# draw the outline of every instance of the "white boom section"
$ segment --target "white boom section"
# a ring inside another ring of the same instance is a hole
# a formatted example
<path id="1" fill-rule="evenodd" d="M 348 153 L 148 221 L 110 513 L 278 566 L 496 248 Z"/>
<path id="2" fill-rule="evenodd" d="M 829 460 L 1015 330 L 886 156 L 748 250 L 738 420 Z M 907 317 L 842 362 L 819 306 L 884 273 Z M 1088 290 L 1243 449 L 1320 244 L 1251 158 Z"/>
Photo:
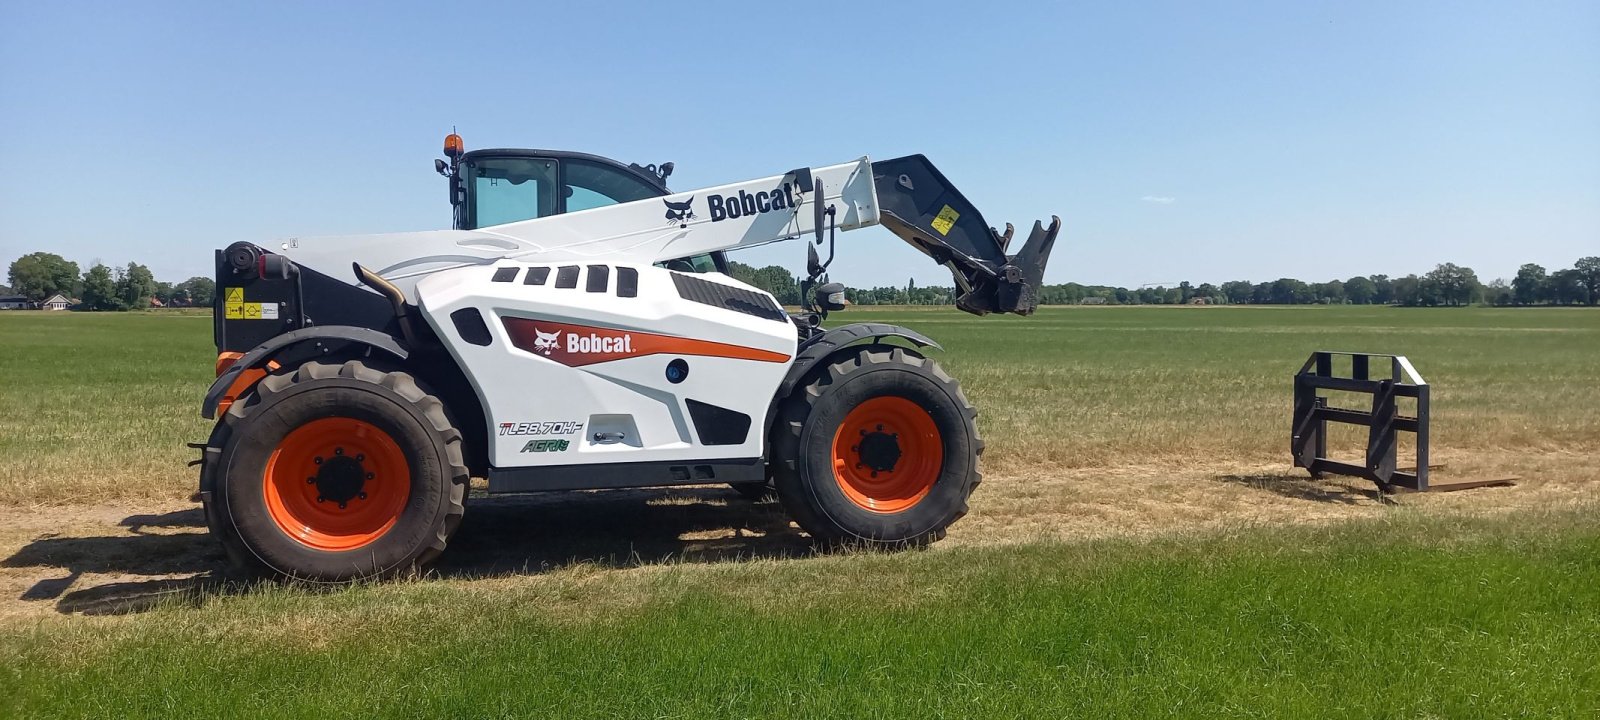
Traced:
<path id="1" fill-rule="evenodd" d="M 445 231 L 296 238 L 286 241 L 279 250 L 297 263 L 334 277 L 348 277 L 350 262 L 358 262 L 398 286 L 410 298 L 418 278 L 443 270 L 491 264 L 502 259 L 541 262 L 573 261 L 647 264 L 722 250 L 750 247 L 813 233 L 815 193 L 800 192 L 792 175 L 778 175 L 749 181 L 467 231 Z M 825 196 L 820 202 L 835 205 L 838 230 L 849 230 L 879 224 L 879 207 L 869 158 L 810 170 L 814 178 L 821 181 Z"/>

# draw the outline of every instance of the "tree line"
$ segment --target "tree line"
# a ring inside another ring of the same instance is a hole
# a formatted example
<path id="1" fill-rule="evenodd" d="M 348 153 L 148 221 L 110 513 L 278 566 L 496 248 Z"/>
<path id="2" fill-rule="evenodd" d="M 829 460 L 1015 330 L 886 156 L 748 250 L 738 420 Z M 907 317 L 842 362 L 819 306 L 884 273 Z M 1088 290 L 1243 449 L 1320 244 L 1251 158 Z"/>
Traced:
<path id="1" fill-rule="evenodd" d="M 1181 304 L 1387 304 L 1407 306 L 1514 305 L 1600 305 L 1600 255 L 1578 259 L 1572 267 L 1551 272 L 1536 264 L 1522 264 L 1514 278 L 1481 283 L 1473 269 L 1445 262 L 1426 274 L 1392 278 L 1382 274 L 1312 284 L 1288 277 L 1258 284 L 1242 280 L 1217 284 L 1181 282 L 1175 287 L 1147 286 L 1134 289 L 1072 282 L 1042 286 L 1038 292 L 1041 305 L 1101 304 L 1122 305 Z M 81 274 L 78 264 L 51 253 L 35 252 L 17 259 L 9 267 L 10 288 L 0 288 L 0 294 L 16 294 L 38 303 L 57 293 L 80 302 L 80 307 L 92 310 L 123 310 L 152 307 L 152 298 L 165 306 L 211 306 L 216 290 L 212 279 L 198 276 L 176 283 L 157 281 L 146 266 L 133 262 L 114 268 L 97 262 Z M 944 305 L 956 301 L 952 286 L 917 286 L 913 280 L 902 287 L 846 288 L 847 300 L 857 305 Z M 768 291 L 785 305 L 801 305 L 799 279 L 782 266 L 757 267 L 730 261 L 730 272 L 735 278 Z"/>
<path id="2" fill-rule="evenodd" d="M 1530 305 L 1600 305 L 1600 255 L 1580 258 L 1573 267 L 1550 272 L 1536 264 L 1524 264 L 1512 280 L 1497 279 L 1483 284 L 1473 269 L 1447 262 L 1424 274 L 1391 278 L 1381 274 L 1315 283 L 1289 278 L 1257 283 L 1241 280 L 1217 284 L 1181 282 L 1176 287 L 1146 286 L 1134 289 L 1072 282 L 1042 286 L 1038 291 L 1041 305 L 1105 304 L 1112 305 L 1188 304 L 1192 303 L 1277 305 L 1324 304 L 1391 305 L 1424 307 L 1484 304 L 1499 306 Z M 910 280 L 905 287 L 847 288 L 847 300 L 858 305 L 927 305 L 954 304 L 956 292 L 949 286 L 918 286 Z M 738 279 L 771 292 L 782 304 L 797 305 L 801 302 L 798 280 L 781 266 L 753 267 L 732 261 L 729 271 Z"/>
<path id="3" fill-rule="evenodd" d="M 21 295 L 36 303 L 58 294 L 76 302 L 76 308 L 101 311 L 117 311 L 152 307 L 154 299 L 164 306 L 211 306 L 216 287 L 212 279 L 198 276 L 176 283 L 157 281 L 147 266 L 133 262 L 113 268 L 97 262 L 87 270 L 80 273 L 78 264 L 51 253 L 35 252 L 17 259 L 9 267 L 7 294 Z"/>

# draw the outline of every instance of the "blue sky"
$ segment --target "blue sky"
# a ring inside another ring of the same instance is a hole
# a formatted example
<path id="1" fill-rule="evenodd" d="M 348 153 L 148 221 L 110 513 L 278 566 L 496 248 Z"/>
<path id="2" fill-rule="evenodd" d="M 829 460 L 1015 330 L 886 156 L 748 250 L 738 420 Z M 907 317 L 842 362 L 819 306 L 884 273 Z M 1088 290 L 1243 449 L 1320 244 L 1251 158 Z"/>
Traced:
<path id="1" fill-rule="evenodd" d="M 430 167 L 443 135 L 456 125 L 471 147 L 518 146 L 582 150 L 640 163 L 675 161 L 675 189 L 717 184 L 858 157 L 925 153 L 997 224 L 1061 215 L 1065 226 L 1046 279 L 1125 285 L 1423 272 L 1445 260 L 1474 267 L 1484 280 L 1512 275 L 1522 261 L 1560 268 L 1600 251 L 1600 3 L 883 3 L 443 3 L 431 5 L 20 2 L 3 0 L 0 53 L 0 264 L 39 249 L 83 263 L 142 261 L 167 281 L 211 273 L 211 250 L 236 240 L 448 227 L 444 187 Z M 843 235 L 833 277 L 853 285 L 949 283 L 947 274 L 879 228 Z M 790 243 L 740 253 L 736 260 L 801 268 L 802 245 Z"/>

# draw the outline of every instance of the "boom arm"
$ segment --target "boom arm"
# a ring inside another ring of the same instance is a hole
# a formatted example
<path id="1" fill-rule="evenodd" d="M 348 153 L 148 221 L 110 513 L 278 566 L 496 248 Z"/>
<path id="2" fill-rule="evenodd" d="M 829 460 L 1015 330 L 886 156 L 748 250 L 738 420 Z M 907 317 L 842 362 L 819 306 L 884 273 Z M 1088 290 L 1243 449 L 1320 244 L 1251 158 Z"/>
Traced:
<path id="1" fill-rule="evenodd" d="M 987 226 L 978 212 L 923 156 L 916 155 L 875 163 L 866 158 L 831 166 L 797 170 L 778 176 L 472 230 L 292 239 L 281 250 L 297 262 L 310 267 L 346 268 L 354 261 L 371 268 L 408 295 L 419 277 L 442 270 L 505 259 L 647 263 L 760 245 L 815 233 L 815 202 L 834 208 L 827 221 L 844 231 L 880 224 L 951 270 L 960 293 L 958 307 L 972 313 L 1003 312 L 1030 314 L 1037 305 L 1036 290 L 1060 224 L 1056 219 L 1047 231 L 1036 223 L 1033 235 L 1018 255 L 1005 255 L 1010 229 L 1003 236 Z"/>

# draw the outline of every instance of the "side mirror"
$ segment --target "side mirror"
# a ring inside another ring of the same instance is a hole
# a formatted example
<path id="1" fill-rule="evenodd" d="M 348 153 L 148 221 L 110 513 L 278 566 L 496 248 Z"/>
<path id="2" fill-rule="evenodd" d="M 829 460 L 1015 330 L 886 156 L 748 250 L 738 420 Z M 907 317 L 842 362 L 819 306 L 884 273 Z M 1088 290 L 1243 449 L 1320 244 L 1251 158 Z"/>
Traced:
<path id="1" fill-rule="evenodd" d="M 818 177 L 813 183 L 813 205 L 815 244 L 820 245 L 824 238 L 824 224 L 826 210 L 824 206 L 825 194 L 822 181 Z"/>
<path id="2" fill-rule="evenodd" d="M 435 159 L 434 164 L 435 169 L 438 174 L 448 177 L 448 171 L 447 173 L 448 165 L 443 159 Z"/>
<path id="3" fill-rule="evenodd" d="M 845 298 L 845 287 L 842 283 L 830 282 L 818 286 L 815 291 L 815 305 L 824 312 L 842 311 L 846 308 L 847 302 Z"/>
<path id="4" fill-rule="evenodd" d="M 822 275 L 824 268 L 821 263 L 814 245 L 807 245 L 807 266 L 808 278 L 816 278 Z"/>

